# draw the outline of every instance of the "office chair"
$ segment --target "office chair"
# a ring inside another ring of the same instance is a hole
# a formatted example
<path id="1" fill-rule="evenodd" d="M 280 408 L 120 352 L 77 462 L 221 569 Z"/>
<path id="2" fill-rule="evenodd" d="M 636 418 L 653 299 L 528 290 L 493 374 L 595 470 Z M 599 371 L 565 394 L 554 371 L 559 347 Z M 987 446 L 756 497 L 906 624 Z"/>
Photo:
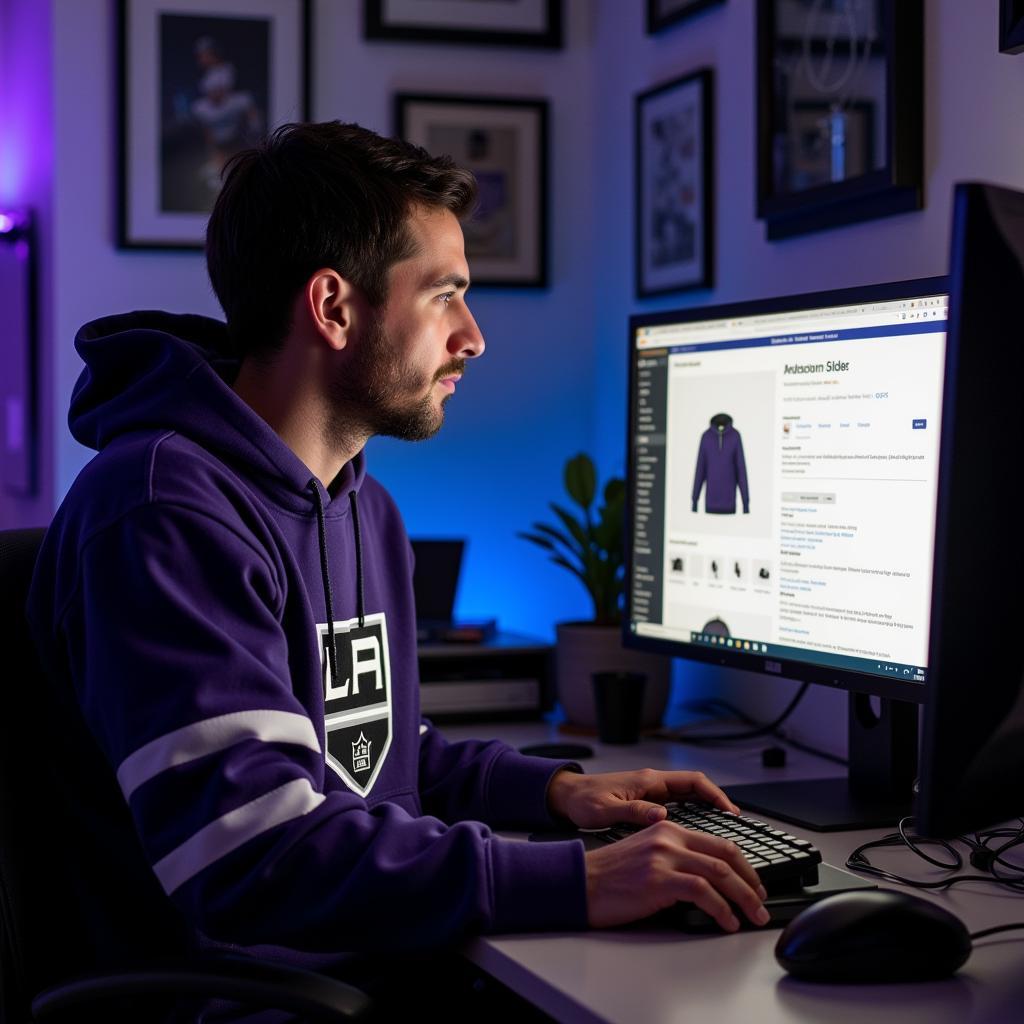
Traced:
<path id="1" fill-rule="evenodd" d="M 124 855 L 129 817 L 101 836 L 81 812 L 62 780 L 87 758 L 98 754 L 72 700 L 63 702 L 46 681 L 26 623 L 25 606 L 29 585 L 44 529 L 0 531 L 0 646 L 5 670 L 0 678 L 0 1024 L 14 1024 L 57 1017 L 112 1020 L 109 1010 L 127 1011 L 132 1021 L 155 1020 L 178 998 L 226 999 L 259 1009 L 282 1009 L 310 1022 L 366 1019 L 372 1011 L 370 998 L 357 988 L 315 973 L 248 956 L 191 954 L 186 928 L 155 881 L 141 853 Z"/>

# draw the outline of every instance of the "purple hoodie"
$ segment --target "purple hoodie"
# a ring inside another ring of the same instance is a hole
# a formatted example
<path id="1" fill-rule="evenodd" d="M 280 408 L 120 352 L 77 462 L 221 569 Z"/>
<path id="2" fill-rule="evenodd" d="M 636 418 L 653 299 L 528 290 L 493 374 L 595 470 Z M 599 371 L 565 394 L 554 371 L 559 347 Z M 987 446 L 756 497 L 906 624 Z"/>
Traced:
<path id="1" fill-rule="evenodd" d="M 224 325 L 202 317 L 142 312 L 101 319 L 81 328 L 75 344 L 86 365 L 74 391 L 69 422 L 76 439 L 99 451 L 78 477 L 47 532 L 28 608 L 36 640 L 59 699 L 78 709 L 95 756 L 82 754 L 75 770 L 76 798 L 97 839 L 114 876 L 137 881 L 139 901 L 172 902 L 195 943 L 272 944 L 298 962 L 326 964 L 348 951 L 415 950 L 451 943 L 472 933 L 587 927 L 583 843 L 527 843 L 496 837 L 490 828 L 530 829 L 555 826 L 545 804 L 548 781 L 567 762 L 525 757 L 500 741 L 448 743 L 420 713 L 410 548 L 398 511 L 383 487 L 367 474 L 362 453 L 345 466 L 328 493 L 283 441 L 229 387 L 236 365 L 213 354 L 226 350 Z"/>
<path id="2" fill-rule="evenodd" d="M 732 425 L 732 418 L 728 414 L 721 413 L 712 417 L 709 428 L 701 435 L 692 495 L 692 511 L 698 512 L 698 502 L 702 487 L 706 481 L 705 512 L 715 514 L 734 514 L 736 510 L 736 488 L 740 491 L 744 513 L 749 513 L 749 491 L 741 435 Z"/>

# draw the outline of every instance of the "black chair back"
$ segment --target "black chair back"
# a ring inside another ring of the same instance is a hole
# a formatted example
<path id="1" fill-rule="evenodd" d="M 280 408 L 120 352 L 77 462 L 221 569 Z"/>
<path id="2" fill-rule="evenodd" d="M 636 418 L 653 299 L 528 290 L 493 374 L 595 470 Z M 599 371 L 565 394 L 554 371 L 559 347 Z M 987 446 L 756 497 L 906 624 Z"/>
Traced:
<path id="1" fill-rule="evenodd" d="M 49 680 L 40 665 L 26 619 L 25 604 L 44 529 L 0 531 L 0 644 L 5 666 L 0 678 L 0 1022 L 28 1020 L 30 999 L 43 988 L 87 972 L 184 955 L 190 948 L 185 928 L 158 885 L 142 854 L 126 805 L 75 704 L 67 681 Z M 77 783 L 73 792 L 66 783 L 72 775 Z M 99 829 L 97 821 L 113 822 Z"/>

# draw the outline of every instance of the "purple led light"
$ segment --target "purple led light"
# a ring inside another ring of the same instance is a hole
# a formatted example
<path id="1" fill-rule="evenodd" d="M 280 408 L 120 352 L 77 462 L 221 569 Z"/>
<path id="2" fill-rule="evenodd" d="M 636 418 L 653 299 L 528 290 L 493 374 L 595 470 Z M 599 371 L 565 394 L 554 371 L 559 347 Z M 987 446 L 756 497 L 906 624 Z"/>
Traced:
<path id="1" fill-rule="evenodd" d="M 0 209 L 0 236 L 7 235 L 13 235 L 17 237 L 27 227 L 28 219 L 24 212 L 10 209 L 4 210 Z"/>

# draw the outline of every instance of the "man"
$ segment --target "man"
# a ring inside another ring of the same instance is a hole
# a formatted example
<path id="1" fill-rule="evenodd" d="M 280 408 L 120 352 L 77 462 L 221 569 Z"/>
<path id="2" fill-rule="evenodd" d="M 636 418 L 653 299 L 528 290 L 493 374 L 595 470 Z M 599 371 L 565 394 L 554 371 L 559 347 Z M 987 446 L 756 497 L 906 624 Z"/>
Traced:
<path id="1" fill-rule="evenodd" d="M 474 180 L 447 160 L 353 125 L 289 125 L 233 161 L 207 229 L 208 272 L 228 322 L 154 312 L 114 316 L 83 326 L 75 343 L 86 365 L 73 396 L 70 423 L 76 438 L 101 452 L 79 475 L 46 537 L 29 604 L 37 641 L 53 678 L 72 692 L 98 751 L 95 763 L 79 767 L 80 802 L 103 828 L 120 876 L 135 878 L 154 914 L 170 908 L 194 944 L 272 945 L 293 959 L 325 968 L 354 951 L 389 954 L 448 946 L 473 933 L 610 926 L 641 918 L 680 900 L 693 900 L 729 930 L 739 927 L 728 901 L 763 924 L 758 880 L 734 846 L 663 821 L 663 801 L 691 793 L 733 810 L 724 793 L 698 773 L 644 771 L 588 776 L 577 765 L 525 757 L 499 741 L 449 744 L 419 713 L 410 549 L 396 507 L 365 469 L 364 444 L 375 433 L 420 440 L 436 433 L 458 381 L 485 344 L 464 297 L 470 281 L 459 220 L 473 206 Z M 625 821 L 654 825 L 631 839 L 585 855 L 581 842 L 529 844 L 496 837 L 490 828 L 544 828 L 567 820 L 585 828 Z"/>

